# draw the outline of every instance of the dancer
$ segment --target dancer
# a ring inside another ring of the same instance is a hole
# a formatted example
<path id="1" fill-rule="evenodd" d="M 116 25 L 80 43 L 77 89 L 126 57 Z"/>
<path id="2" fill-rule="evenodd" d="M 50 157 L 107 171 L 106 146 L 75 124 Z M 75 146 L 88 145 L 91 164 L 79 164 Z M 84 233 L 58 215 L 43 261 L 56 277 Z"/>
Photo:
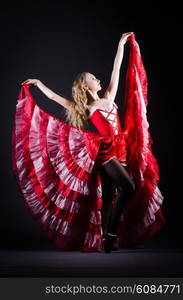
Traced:
<path id="1" fill-rule="evenodd" d="M 123 34 L 119 42 L 116 56 L 114 62 L 110 83 L 102 98 L 98 96 L 101 86 L 99 79 L 89 72 L 84 72 L 78 75 L 73 84 L 72 91 L 72 100 L 65 99 L 48 88 L 39 79 L 29 79 L 23 82 L 19 98 L 20 102 L 24 103 L 24 112 L 21 105 L 17 106 L 17 113 L 13 133 L 13 168 L 21 190 L 24 196 L 26 205 L 50 238 L 54 239 L 57 245 L 64 249 L 79 249 L 84 251 L 103 250 L 107 253 L 113 249 L 114 242 L 120 247 L 120 239 L 125 240 L 125 228 L 127 234 L 129 226 L 129 243 L 138 242 L 146 238 L 161 227 L 165 221 L 160 208 L 163 198 L 157 186 L 158 178 L 158 167 L 156 161 L 151 152 L 150 146 L 152 142 L 149 135 L 149 142 L 146 146 L 149 152 L 145 167 L 136 155 L 135 151 L 143 155 L 139 146 L 142 142 L 142 136 L 148 133 L 146 124 L 142 121 L 141 116 L 137 116 L 137 123 L 142 125 L 143 129 L 137 140 L 137 129 L 135 125 L 135 118 L 132 119 L 132 110 L 134 114 L 135 101 L 132 96 L 136 96 L 143 106 L 146 100 L 145 90 L 140 90 L 140 76 L 136 77 L 138 96 L 133 92 L 134 84 L 129 85 L 130 68 L 137 71 L 140 66 L 140 75 L 144 70 L 142 64 L 140 65 L 136 55 L 140 56 L 134 34 L 130 32 Z M 115 101 L 119 81 L 120 69 L 123 57 L 124 45 L 130 39 L 132 47 L 127 76 L 125 106 L 125 122 L 122 130 Z M 35 102 L 29 90 L 30 85 L 37 86 L 48 98 L 57 102 L 65 108 L 68 124 L 42 111 Z M 25 171 L 27 165 L 30 180 L 25 183 L 18 167 L 21 158 L 17 156 L 18 134 L 28 132 L 30 137 L 27 146 L 31 155 L 25 159 L 25 148 L 23 152 L 24 162 L 21 167 Z M 93 123 L 98 132 L 94 133 L 84 130 L 85 126 L 89 121 Z M 27 121 L 25 128 L 16 126 L 21 115 L 26 117 L 22 122 Z M 134 233 L 134 219 L 129 225 L 129 220 L 133 216 L 139 225 L 135 239 Z M 154 219 L 145 223 L 145 214 L 152 214 L 153 207 Z M 46 140 L 35 134 L 38 130 L 37 126 L 47 136 Z M 56 149 L 61 144 L 63 152 L 61 156 Z M 41 206 L 45 201 L 44 209 L 49 208 L 49 212 L 43 212 Z M 141 211 L 134 216 L 134 210 L 138 206 Z M 147 198 L 151 203 L 154 199 L 154 205 L 148 207 Z M 138 110 L 143 113 L 144 121 L 145 115 L 143 109 Z M 54 141 L 54 136 L 58 141 L 57 146 Z M 148 191 L 143 189 L 147 185 L 143 183 L 147 183 Z M 37 192 L 29 197 L 33 190 Z M 142 177 L 147 172 L 147 179 Z M 139 98 L 144 96 L 144 100 Z M 59 128 L 59 133 L 55 132 Z M 42 149 L 42 158 L 40 155 Z"/>

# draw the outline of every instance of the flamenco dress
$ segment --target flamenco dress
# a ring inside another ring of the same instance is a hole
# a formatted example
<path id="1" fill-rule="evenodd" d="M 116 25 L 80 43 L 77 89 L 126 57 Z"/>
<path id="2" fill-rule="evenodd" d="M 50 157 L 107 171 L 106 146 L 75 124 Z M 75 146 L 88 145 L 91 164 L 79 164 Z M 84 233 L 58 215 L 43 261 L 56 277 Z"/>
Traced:
<path id="1" fill-rule="evenodd" d="M 90 120 L 98 130 L 98 132 L 77 128 L 44 111 L 33 98 L 28 85 L 21 86 L 17 102 L 12 134 L 12 170 L 26 207 L 36 222 L 42 229 L 46 236 L 60 248 L 65 250 L 94 251 L 104 251 L 101 221 L 102 195 L 101 177 L 99 170 L 99 166 L 116 157 L 127 169 L 135 184 L 136 188 L 129 205 L 125 207 L 118 224 L 118 238 L 115 243 L 119 248 L 132 247 L 148 239 L 160 229 L 166 221 L 161 208 L 163 197 L 158 187 L 159 173 L 157 161 L 153 155 L 151 146 L 152 142 L 148 128 L 149 127 L 146 116 L 147 96 L 147 80 L 138 45 L 133 34 L 130 38 L 130 52 L 129 63 L 126 77 L 125 96 L 125 104 L 122 130 L 117 110 L 117 106 L 113 103 L 110 108 L 96 109 L 91 116 Z M 120 191 L 116 187 L 113 197 L 113 204 L 118 196 Z"/>
<path id="2" fill-rule="evenodd" d="M 103 165 L 113 158 L 117 158 L 121 163 L 122 165 L 126 166 L 126 148 L 125 135 L 122 131 L 119 118 L 118 112 L 117 110 L 118 106 L 113 102 L 108 102 L 101 110 L 96 107 L 92 107 L 92 112 L 89 118 L 90 122 L 96 127 L 102 141 L 100 145 L 98 153 L 96 158 L 95 163 L 99 166 Z"/>

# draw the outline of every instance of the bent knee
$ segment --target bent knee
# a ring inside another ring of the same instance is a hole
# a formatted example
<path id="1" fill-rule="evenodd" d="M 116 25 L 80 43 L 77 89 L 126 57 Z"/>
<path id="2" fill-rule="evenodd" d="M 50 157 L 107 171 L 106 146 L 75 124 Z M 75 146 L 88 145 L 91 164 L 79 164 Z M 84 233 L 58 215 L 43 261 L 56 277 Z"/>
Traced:
<path id="1" fill-rule="evenodd" d="M 129 181 L 127 181 L 123 186 L 124 189 L 129 193 L 133 193 L 135 190 L 135 185 L 133 181 L 131 180 Z"/>

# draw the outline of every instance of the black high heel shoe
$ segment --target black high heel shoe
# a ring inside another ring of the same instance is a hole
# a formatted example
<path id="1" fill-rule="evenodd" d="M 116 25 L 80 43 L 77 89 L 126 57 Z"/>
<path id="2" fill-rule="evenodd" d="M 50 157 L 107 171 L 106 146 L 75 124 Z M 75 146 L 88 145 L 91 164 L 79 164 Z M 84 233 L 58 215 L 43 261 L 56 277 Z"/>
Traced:
<path id="1" fill-rule="evenodd" d="M 111 252 L 112 248 L 113 248 L 113 244 L 117 236 L 117 235 L 112 233 L 108 233 L 104 241 L 104 249 L 105 253 L 107 253 Z"/>

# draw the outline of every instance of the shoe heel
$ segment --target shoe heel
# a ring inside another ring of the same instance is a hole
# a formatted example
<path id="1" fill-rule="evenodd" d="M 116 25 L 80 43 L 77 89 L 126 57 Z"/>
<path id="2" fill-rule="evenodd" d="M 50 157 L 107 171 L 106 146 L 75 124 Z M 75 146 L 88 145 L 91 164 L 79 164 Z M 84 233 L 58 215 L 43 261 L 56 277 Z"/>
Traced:
<path id="1" fill-rule="evenodd" d="M 107 253 L 111 252 L 113 246 L 114 240 L 115 240 L 117 236 L 116 234 L 108 233 L 104 242 L 104 249 L 105 253 Z"/>

